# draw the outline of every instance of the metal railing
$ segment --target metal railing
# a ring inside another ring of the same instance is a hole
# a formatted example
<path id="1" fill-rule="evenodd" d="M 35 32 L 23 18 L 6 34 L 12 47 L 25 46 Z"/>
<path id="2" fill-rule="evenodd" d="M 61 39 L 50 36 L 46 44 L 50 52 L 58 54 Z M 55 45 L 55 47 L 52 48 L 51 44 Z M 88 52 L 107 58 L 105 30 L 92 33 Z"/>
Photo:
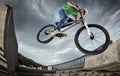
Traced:
<path id="1" fill-rule="evenodd" d="M 54 65 L 51 66 L 53 66 L 55 70 L 62 70 L 75 69 L 79 69 L 84 67 L 85 59 L 86 56 L 83 56 L 78 58 L 67 62 Z"/>

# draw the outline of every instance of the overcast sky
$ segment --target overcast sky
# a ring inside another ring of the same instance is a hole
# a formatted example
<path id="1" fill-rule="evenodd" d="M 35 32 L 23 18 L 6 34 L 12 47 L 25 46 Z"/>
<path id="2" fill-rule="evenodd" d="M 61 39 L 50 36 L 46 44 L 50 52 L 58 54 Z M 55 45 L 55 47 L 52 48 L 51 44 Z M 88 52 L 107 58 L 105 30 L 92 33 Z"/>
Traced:
<path id="1" fill-rule="evenodd" d="M 74 35 L 77 29 L 77 27 L 74 28 L 66 32 L 69 36 L 66 38 L 61 39 L 57 38 L 54 39 L 54 40 L 47 44 L 40 44 L 36 39 L 37 31 L 38 33 L 39 29 L 48 24 L 53 24 L 57 21 L 59 20 L 58 15 L 58 11 L 62 6 L 66 5 L 66 1 L 71 1 L 69 0 L 0 0 L 1 3 L 8 4 L 12 6 L 14 10 L 14 20 L 15 28 L 19 49 L 18 51 L 23 55 L 34 60 L 39 63 L 46 65 L 56 64 L 59 63 L 68 61 L 79 57 L 85 54 L 79 52 L 74 43 Z M 86 21 L 90 24 L 91 23 L 99 24 L 106 28 L 110 34 L 111 40 L 115 41 L 114 42 L 120 38 L 120 0 L 70 0 L 77 3 L 82 7 L 80 8 L 85 8 L 87 9 L 89 13 L 85 16 Z"/>

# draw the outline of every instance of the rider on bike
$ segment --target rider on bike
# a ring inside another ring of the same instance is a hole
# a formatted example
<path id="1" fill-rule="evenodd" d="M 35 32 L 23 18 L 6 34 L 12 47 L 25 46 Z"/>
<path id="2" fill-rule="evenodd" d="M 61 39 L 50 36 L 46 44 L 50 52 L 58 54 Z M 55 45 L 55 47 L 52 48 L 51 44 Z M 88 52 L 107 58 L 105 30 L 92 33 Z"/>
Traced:
<path id="1" fill-rule="evenodd" d="M 66 34 L 61 32 L 61 27 L 64 26 L 65 21 L 66 22 L 70 22 L 74 20 L 67 16 L 69 15 L 73 16 L 75 19 L 76 22 L 77 20 L 78 13 L 86 14 L 85 13 L 86 11 L 85 10 L 80 8 L 77 4 L 71 1 L 68 1 L 66 6 L 63 6 L 61 10 L 59 10 L 59 16 L 61 19 L 58 23 L 56 27 L 56 29 L 52 34 L 51 32 L 51 36 L 53 36 L 53 38 L 56 34 L 60 33 L 63 34 L 67 35 Z"/>

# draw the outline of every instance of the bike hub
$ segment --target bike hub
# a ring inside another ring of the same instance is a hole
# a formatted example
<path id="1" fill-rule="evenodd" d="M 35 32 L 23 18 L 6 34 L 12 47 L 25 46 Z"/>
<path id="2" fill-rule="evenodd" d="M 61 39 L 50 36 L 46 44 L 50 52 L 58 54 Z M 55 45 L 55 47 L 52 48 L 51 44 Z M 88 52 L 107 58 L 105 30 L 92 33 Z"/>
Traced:
<path id="1" fill-rule="evenodd" d="M 90 39 L 93 40 L 94 38 L 94 36 L 92 32 L 91 31 Z"/>
<path id="2" fill-rule="evenodd" d="M 44 30 L 45 35 L 46 35 L 50 34 L 48 33 L 45 31 Z"/>

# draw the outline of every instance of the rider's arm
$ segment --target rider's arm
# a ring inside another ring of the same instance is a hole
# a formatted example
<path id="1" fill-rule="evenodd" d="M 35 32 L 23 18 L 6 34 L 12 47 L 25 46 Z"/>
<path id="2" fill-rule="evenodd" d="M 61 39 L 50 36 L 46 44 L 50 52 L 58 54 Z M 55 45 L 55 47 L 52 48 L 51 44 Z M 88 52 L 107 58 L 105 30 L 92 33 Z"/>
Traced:
<path id="1" fill-rule="evenodd" d="M 81 6 L 79 6 L 73 2 L 69 1 L 68 0 L 67 4 L 75 8 L 79 11 L 80 15 L 81 13 L 84 14 L 85 14 L 86 11 L 83 9 L 79 7 Z"/>
<path id="2" fill-rule="evenodd" d="M 67 4 L 73 7 L 79 11 L 80 14 L 81 10 L 80 6 L 79 6 L 73 2 L 72 1 L 68 1 Z M 77 17 L 75 17 L 75 21 L 77 21 Z"/>
<path id="3" fill-rule="evenodd" d="M 75 8 L 79 11 L 81 9 L 78 5 L 73 2 L 68 1 L 67 4 Z"/>

